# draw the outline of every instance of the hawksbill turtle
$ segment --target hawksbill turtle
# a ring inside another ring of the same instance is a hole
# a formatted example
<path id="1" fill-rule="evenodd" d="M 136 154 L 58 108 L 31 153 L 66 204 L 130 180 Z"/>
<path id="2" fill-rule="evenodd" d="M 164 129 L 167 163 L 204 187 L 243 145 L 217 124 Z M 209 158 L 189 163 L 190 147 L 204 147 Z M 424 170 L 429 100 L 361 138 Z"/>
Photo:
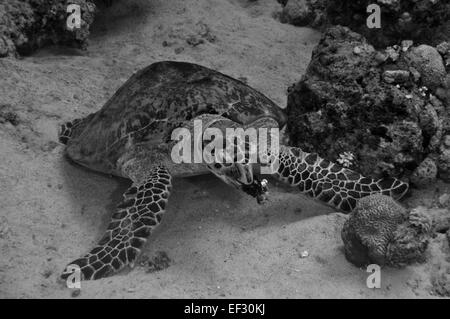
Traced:
<path id="1" fill-rule="evenodd" d="M 196 119 L 202 120 L 203 128 L 214 127 L 223 131 L 228 127 L 283 127 L 287 119 L 282 109 L 265 96 L 242 82 L 221 73 L 196 64 L 183 62 L 164 61 L 152 64 L 134 74 L 106 103 L 100 110 L 81 119 L 77 119 L 62 125 L 59 138 L 66 146 L 66 154 L 69 159 L 90 169 L 101 172 L 131 179 L 133 184 L 124 194 L 124 198 L 113 214 L 105 234 L 90 252 L 70 263 L 61 276 L 66 279 L 73 271 L 73 265 L 78 265 L 83 280 L 96 279 L 112 275 L 128 265 L 133 266 L 143 245 L 154 228 L 159 224 L 166 209 L 172 185 L 172 176 L 189 176 L 212 172 L 226 182 L 259 199 L 266 193 L 266 181 L 252 177 L 254 166 L 245 163 L 228 165 L 221 163 L 204 164 L 200 163 L 174 163 L 171 157 L 171 133 L 175 128 L 186 127 L 192 130 L 192 122 Z M 398 199 L 408 191 L 408 184 L 393 178 L 375 180 L 364 177 L 351 170 L 321 158 L 317 154 L 304 152 L 299 148 L 280 145 L 277 155 L 278 165 L 272 174 L 282 181 L 345 212 L 350 212 L 356 205 L 358 199 L 374 193 L 381 193 Z"/>

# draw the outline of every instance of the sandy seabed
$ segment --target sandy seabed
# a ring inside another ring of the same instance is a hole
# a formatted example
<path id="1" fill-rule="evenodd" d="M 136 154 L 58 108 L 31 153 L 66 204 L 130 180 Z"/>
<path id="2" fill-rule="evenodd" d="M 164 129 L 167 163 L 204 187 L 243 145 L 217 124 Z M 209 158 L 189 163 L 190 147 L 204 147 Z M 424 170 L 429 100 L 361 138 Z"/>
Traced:
<path id="1" fill-rule="evenodd" d="M 96 111 L 136 71 L 154 62 L 165 60 L 187 61 L 201 64 L 243 80 L 285 108 L 288 86 L 299 80 L 308 65 L 312 50 L 320 38 L 320 32 L 279 23 L 272 15 L 281 8 L 276 1 L 200 0 L 134 0 L 115 3 L 112 7 L 102 9 L 93 27 L 88 51 L 80 51 L 54 47 L 44 49 L 25 59 L 0 59 L 0 104 L 12 106 L 17 116 L 16 121 L 0 124 L 0 298 L 71 298 L 72 292 L 57 280 L 65 265 L 88 251 L 103 234 L 115 206 L 131 182 L 92 172 L 70 163 L 63 156 L 63 146 L 57 142 L 57 130 L 61 123 Z M 272 180 L 269 204 L 259 207 L 255 200 L 224 184 L 211 175 L 176 180 L 164 221 L 144 247 L 142 255 L 150 258 L 164 251 L 171 260 L 169 267 L 153 273 L 139 263 L 135 268 L 105 279 L 82 283 L 80 298 L 393 298 L 434 297 L 431 283 L 433 274 L 439 271 L 448 246 L 442 233 L 430 243 L 428 262 L 399 269 L 383 268 L 381 289 L 367 289 L 366 282 L 368 273 L 345 260 L 340 232 L 346 216 Z M 405 205 L 433 205 L 437 188 L 450 192 L 449 184 L 438 184 L 425 191 L 414 192 Z M 308 251 L 308 257 L 300 258 L 303 251 Z M 187 41 L 193 37 L 204 42 Z"/>

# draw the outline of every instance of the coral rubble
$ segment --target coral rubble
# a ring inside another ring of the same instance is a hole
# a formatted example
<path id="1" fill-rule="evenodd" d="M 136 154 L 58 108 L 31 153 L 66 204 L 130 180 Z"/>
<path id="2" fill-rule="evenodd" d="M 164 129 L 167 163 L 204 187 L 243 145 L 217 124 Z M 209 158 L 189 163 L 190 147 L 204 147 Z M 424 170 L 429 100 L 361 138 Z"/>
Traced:
<path id="1" fill-rule="evenodd" d="M 73 0 L 69 2 L 80 6 L 80 16 L 81 20 L 80 28 L 76 28 L 69 30 L 66 22 L 69 15 L 67 12 L 68 2 L 64 0 L 9 0 L 0 2 L 0 57 L 15 55 L 19 54 L 24 55 L 29 54 L 38 48 L 48 44 L 62 44 L 82 48 L 86 46 L 90 26 L 94 20 L 94 16 L 96 8 L 94 2 L 87 0 Z"/>
<path id="2" fill-rule="evenodd" d="M 319 27 L 325 23 L 325 19 L 326 0 L 289 0 L 285 1 L 277 0 L 282 4 L 283 8 L 281 12 L 280 17 L 281 21 L 287 23 L 300 26 L 306 26 Z"/>

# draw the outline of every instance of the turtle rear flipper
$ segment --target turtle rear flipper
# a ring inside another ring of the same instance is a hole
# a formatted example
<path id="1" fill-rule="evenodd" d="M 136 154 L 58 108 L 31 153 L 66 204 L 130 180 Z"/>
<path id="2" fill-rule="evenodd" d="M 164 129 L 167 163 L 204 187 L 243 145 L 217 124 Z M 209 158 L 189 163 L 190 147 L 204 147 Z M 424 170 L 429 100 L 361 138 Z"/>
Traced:
<path id="1" fill-rule="evenodd" d="M 97 279 L 109 276 L 115 273 L 128 265 L 133 267 L 142 246 L 146 241 L 151 232 L 160 222 L 167 203 L 171 188 L 171 177 L 169 172 L 163 167 L 156 167 L 145 180 L 138 184 L 134 184 L 124 193 L 124 199 L 117 207 L 117 211 L 112 215 L 112 219 L 105 234 L 96 246 L 86 255 L 74 261 L 68 265 L 60 277 L 65 280 L 79 267 L 81 274 L 81 279 L 86 280 Z"/>
<path id="2" fill-rule="evenodd" d="M 64 144 L 68 144 L 67 143 L 72 136 L 73 131 L 81 122 L 82 120 L 83 119 L 79 118 L 65 123 L 61 125 L 59 133 L 59 141 Z"/>

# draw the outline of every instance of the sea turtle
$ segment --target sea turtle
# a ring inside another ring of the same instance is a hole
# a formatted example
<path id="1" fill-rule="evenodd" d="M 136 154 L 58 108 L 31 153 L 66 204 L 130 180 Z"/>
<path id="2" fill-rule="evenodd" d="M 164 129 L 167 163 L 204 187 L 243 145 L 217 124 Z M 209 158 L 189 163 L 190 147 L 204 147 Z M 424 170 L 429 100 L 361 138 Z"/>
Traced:
<path id="1" fill-rule="evenodd" d="M 66 145 L 66 155 L 75 162 L 94 170 L 131 179 L 134 184 L 124 193 L 124 198 L 115 211 L 105 234 L 89 253 L 71 263 L 61 276 L 66 279 L 73 270 L 73 265 L 77 265 L 81 270 L 82 279 L 96 279 L 108 276 L 128 265 L 133 266 L 142 246 L 154 228 L 161 222 L 172 186 L 171 176 L 199 175 L 211 171 L 226 182 L 261 200 L 266 192 L 267 181 L 253 178 L 253 165 L 247 162 L 227 164 L 223 163 L 186 163 L 176 164 L 171 157 L 171 149 L 175 142 L 170 138 L 175 128 L 185 127 L 192 131 L 194 120 L 202 120 L 203 130 L 210 127 L 225 131 L 227 127 L 261 128 L 283 127 L 287 119 L 282 109 L 265 96 L 240 81 L 213 70 L 196 64 L 183 62 L 164 61 L 152 64 L 133 75 L 106 103 L 100 110 L 81 119 L 77 119 L 62 125 L 59 138 Z M 266 155 L 278 163 L 272 175 L 304 192 L 346 212 L 351 211 L 359 198 L 374 193 L 383 193 L 398 199 L 406 193 L 408 184 L 393 178 L 378 180 L 366 178 L 351 170 L 322 159 L 316 154 L 304 152 L 299 148 L 280 145 L 278 154 L 267 150 Z"/>

